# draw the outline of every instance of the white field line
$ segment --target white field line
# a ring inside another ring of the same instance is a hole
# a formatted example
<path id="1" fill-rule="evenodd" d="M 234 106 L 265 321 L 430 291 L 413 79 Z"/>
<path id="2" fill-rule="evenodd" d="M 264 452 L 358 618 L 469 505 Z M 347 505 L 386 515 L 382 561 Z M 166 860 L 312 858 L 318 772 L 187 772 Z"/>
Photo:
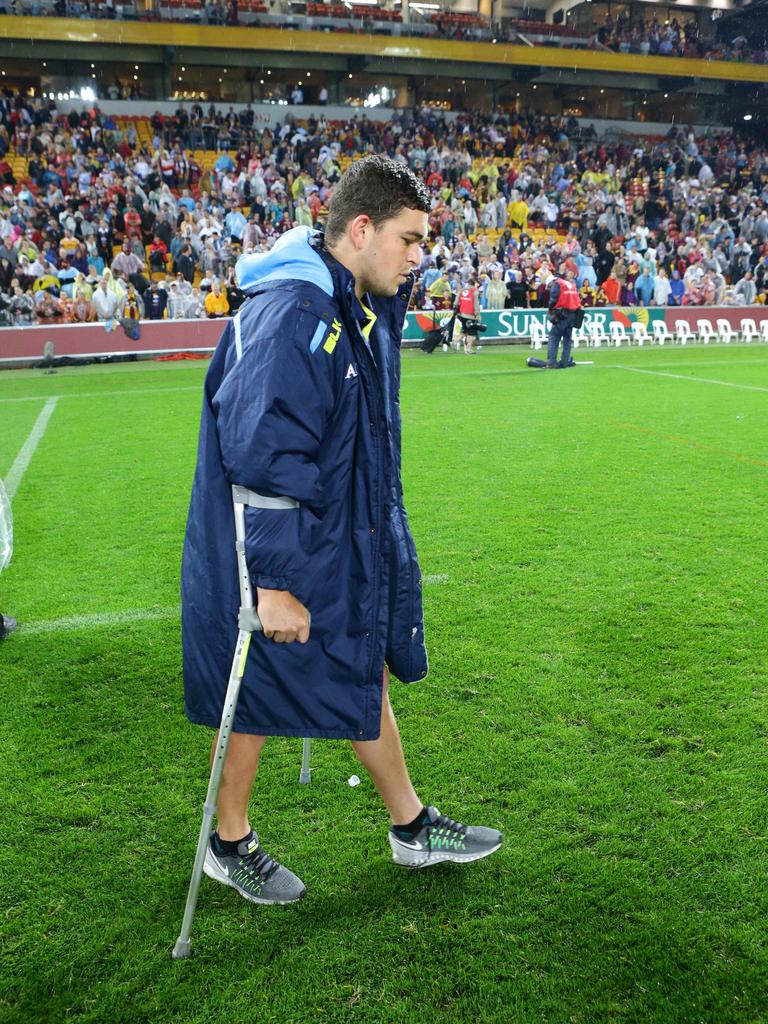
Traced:
<path id="1" fill-rule="evenodd" d="M 157 609 L 135 609 L 122 612 L 72 616 L 55 619 L 34 620 L 30 622 L 19 622 L 18 633 L 26 636 L 114 627 L 146 622 L 178 619 L 180 615 L 180 606 L 175 606 Z M 450 578 L 448 574 L 433 574 L 424 576 L 424 584 L 429 585 L 437 585 L 447 583 Z"/>
<path id="2" fill-rule="evenodd" d="M 0 397 L 0 404 L 34 401 L 45 401 L 51 397 L 60 398 L 77 398 L 96 399 L 100 398 L 129 397 L 137 395 L 179 393 L 195 391 L 203 394 L 203 384 L 186 386 L 111 390 L 84 392 L 61 393 L 55 396 L 45 395 L 36 395 L 16 397 Z M 768 363 L 768 359 L 752 359 L 748 360 L 709 360 L 655 364 L 659 366 L 693 366 L 761 364 Z M 484 370 L 480 368 L 462 371 L 449 375 L 458 379 L 468 376 L 483 375 L 481 376 L 507 375 L 511 372 L 527 373 L 528 368 L 521 367 L 515 370 Z M 441 373 L 418 373 L 403 378 L 402 383 L 410 383 L 423 379 L 444 378 L 448 375 Z M 596 364 L 593 369 L 621 369 L 651 373 L 650 369 L 633 368 L 614 364 Z M 532 351 L 526 346 L 508 346 L 501 350 L 506 352 L 507 348 L 511 350 L 511 354 L 526 355 Z M 584 355 L 592 350 L 583 349 Z"/>
<path id="3" fill-rule="evenodd" d="M 111 398 L 124 396 L 128 397 L 139 394 L 163 394 L 181 392 L 196 391 L 203 395 L 203 386 L 201 382 L 199 385 L 161 388 L 129 389 L 85 392 L 61 393 L 54 398 L 96 398 L 107 397 Z M 36 396 L 12 397 L 5 398 L 0 396 L 0 403 L 9 403 L 46 400 L 49 396 L 44 395 Z"/>
<path id="4" fill-rule="evenodd" d="M 48 398 L 43 409 L 39 415 L 29 435 L 24 443 L 4 481 L 6 491 L 11 499 L 15 496 L 24 474 L 29 465 L 37 447 L 44 434 L 51 416 L 58 401 L 58 397 Z"/>
<path id="5" fill-rule="evenodd" d="M 120 626 L 143 622 L 177 618 L 181 612 L 178 606 L 169 608 L 149 610 L 136 609 L 120 613 L 107 613 L 67 617 L 53 620 L 38 620 L 27 623 L 22 621 L 17 629 L 20 635 L 37 635 L 56 632 L 66 632 L 96 628 Z"/>
<path id="6" fill-rule="evenodd" d="M 768 359 L 739 359 L 686 360 L 677 360 L 668 362 L 650 363 L 649 369 L 685 367 L 712 366 L 737 366 L 758 364 L 763 365 L 768 364 Z M 589 350 L 583 349 L 577 351 L 586 353 Z M 610 368 L 610 364 L 605 364 L 606 368 Z M 617 368 L 625 368 L 620 366 L 617 364 Z"/>
<path id="7" fill-rule="evenodd" d="M 699 383 L 710 384 L 732 388 L 768 393 L 768 387 L 742 384 L 718 380 L 652 370 L 626 366 L 616 365 L 615 368 L 624 371 L 651 375 Z"/>

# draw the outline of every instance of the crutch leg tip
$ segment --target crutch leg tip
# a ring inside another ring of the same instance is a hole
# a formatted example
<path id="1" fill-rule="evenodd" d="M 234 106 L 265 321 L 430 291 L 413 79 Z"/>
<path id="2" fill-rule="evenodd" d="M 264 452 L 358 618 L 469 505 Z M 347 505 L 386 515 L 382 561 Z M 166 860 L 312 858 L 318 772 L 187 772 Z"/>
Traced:
<path id="1" fill-rule="evenodd" d="M 176 942 L 172 951 L 172 959 L 176 960 L 188 958 L 191 952 L 191 940 L 186 940 L 178 939 Z"/>
<path id="2" fill-rule="evenodd" d="M 311 772 L 305 772 L 300 773 L 299 782 L 301 784 L 309 784 L 311 781 Z"/>

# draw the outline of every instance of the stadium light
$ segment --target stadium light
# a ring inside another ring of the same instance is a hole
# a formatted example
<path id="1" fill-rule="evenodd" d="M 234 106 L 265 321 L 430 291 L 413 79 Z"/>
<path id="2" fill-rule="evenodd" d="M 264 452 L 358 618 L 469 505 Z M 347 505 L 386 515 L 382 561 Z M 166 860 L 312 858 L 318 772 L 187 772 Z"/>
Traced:
<path id="1" fill-rule="evenodd" d="M 751 121 L 753 116 L 753 115 L 748 113 L 743 116 L 743 120 L 746 121 Z"/>

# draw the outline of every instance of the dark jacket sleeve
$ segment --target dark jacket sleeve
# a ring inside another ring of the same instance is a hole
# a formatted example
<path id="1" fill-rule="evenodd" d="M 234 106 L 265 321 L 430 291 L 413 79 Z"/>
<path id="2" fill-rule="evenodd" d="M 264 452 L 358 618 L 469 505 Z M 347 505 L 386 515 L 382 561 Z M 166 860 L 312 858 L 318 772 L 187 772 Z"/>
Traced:
<path id="1" fill-rule="evenodd" d="M 560 291 L 560 283 L 557 279 L 550 290 L 549 301 L 549 310 L 551 311 L 554 309 L 559 297 Z"/>
<path id="2" fill-rule="evenodd" d="M 241 485 L 261 495 L 289 497 L 316 508 L 324 502 L 317 457 L 335 398 L 331 373 L 332 362 L 321 352 L 310 353 L 310 340 L 319 320 L 305 315 L 291 337 L 292 325 L 284 320 L 278 321 L 285 332 L 259 338 L 246 346 L 241 358 L 234 362 L 212 400 L 224 470 L 228 483 Z M 254 585 L 296 592 L 304 561 L 300 541 L 300 509 L 264 509 L 247 507 L 246 512 L 246 553 Z"/>

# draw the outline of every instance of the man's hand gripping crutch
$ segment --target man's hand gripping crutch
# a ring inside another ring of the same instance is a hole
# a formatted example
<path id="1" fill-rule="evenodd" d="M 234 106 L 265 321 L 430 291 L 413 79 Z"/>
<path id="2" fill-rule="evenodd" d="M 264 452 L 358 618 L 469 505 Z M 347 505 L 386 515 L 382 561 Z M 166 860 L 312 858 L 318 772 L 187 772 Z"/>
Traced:
<path id="1" fill-rule="evenodd" d="M 254 604 L 253 593 L 245 552 L 245 505 L 253 504 L 251 491 L 234 485 L 232 490 L 240 600 L 237 641 L 227 688 L 204 807 L 204 811 L 181 931 L 172 952 L 174 960 L 189 957 L 191 949 L 190 935 L 212 822 L 216 813 L 217 799 L 250 643 L 253 632 L 263 631 L 265 637 L 279 643 L 301 642 L 306 643 L 309 637 L 311 618 L 309 612 L 291 593 L 258 588 L 258 614 Z M 300 782 L 310 782 L 310 740 L 304 738 Z"/>

